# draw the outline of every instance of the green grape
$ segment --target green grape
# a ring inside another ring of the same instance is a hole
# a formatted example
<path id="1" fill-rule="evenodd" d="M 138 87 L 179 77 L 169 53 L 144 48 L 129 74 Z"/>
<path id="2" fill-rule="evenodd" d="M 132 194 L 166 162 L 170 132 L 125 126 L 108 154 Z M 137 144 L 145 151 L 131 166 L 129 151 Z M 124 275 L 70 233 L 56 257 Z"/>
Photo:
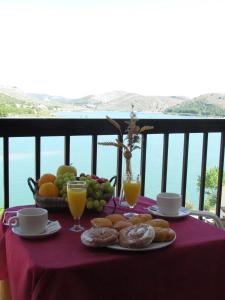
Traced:
<path id="1" fill-rule="evenodd" d="M 97 191 L 100 189 L 100 184 L 98 183 L 97 182 L 94 186 L 94 190 Z"/>
<path id="2" fill-rule="evenodd" d="M 99 199 L 100 206 L 104 206 L 106 204 L 106 200 L 102 199 L 100 201 Z"/>
<path id="3" fill-rule="evenodd" d="M 95 181 L 91 180 L 86 180 L 86 182 L 89 188 L 90 186 L 91 188 L 94 187 L 95 183 Z"/>
<path id="4" fill-rule="evenodd" d="M 72 173 L 68 172 L 67 173 L 61 174 L 56 177 L 55 183 L 58 188 L 60 192 L 59 192 L 62 197 L 66 198 L 66 194 L 67 184 L 68 181 L 75 180 L 75 176 Z"/>
<path id="5" fill-rule="evenodd" d="M 95 198 L 97 199 L 101 198 L 102 193 L 100 191 L 96 191 L 94 194 Z"/>
<path id="6" fill-rule="evenodd" d="M 88 209 L 93 209 L 94 208 L 94 204 L 93 201 L 87 201 L 86 206 Z"/>
<path id="7" fill-rule="evenodd" d="M 89 186 L 88 185 L 87 191 L 88 195 L 92 195 L 93 193 L 93 189 Z"/>
<path id="8" fill-rule="evenodd" d="M 99 201 L 98 200 L 94 200 L 93 203 L 94 208 L 98 208 L 99 206 Z"/>

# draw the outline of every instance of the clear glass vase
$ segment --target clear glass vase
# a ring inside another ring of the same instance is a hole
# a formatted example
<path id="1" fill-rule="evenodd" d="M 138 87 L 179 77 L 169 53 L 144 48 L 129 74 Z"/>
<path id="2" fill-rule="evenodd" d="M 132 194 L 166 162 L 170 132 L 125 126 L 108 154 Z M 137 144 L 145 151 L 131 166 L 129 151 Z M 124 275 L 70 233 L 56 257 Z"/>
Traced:
<path id="1" fill-rule="evenodd" d="M 123 175 L 121 191 L 119 201 L 119 205 L 123 207 L 126 207 L 132 210 L 136 205 L 137 204 L 140 193 L 141 183 L 139 174 L 135 174 L 133 173 L 132 175 L 128 174 Z"/>

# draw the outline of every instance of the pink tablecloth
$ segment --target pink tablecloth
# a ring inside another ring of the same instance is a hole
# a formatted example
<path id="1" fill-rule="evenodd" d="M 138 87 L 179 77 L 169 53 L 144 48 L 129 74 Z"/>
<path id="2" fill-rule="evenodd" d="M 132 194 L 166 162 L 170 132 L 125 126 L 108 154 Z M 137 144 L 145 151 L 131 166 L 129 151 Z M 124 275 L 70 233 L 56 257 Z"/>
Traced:
<path id="1" fill-rule="evenodd" d="M 0 251 L 2 257 L 0 274 L 2 278 L 8 273 L 13 300 L 60 300 L 64 298 L 68 300 L 81 299 L 87 300 L 98 299 L 119 299 L 190 300 L 225 299 L 225 231 L 218 229 L 211 225 L 202 222 L 191 217 L 170 220 L 171 226 L 176 232 L 177 238 L 173 244 L 166 248 L 145 252 L 121 252 L 108 249 L 89 249 L 80 243 L 80 233 L 74 233 L 68 230 L 72 222 L 71 216 L 67 213 L 55 213 L 50 215 L 50 219 L 59 220 L 63 228 L 55 235 L 45 239 L 37 240 L 27 240 L 14 235 L 11 229 L 3 231 L 0 244 Z M 140 212 L 152 202 L 148 199 L 142 197 L 137 209 Z M 82 221 L 88 229 L 93 214 L 86 214 Z M 6 264 L 4 264 L 4 248 L 6 252 Z"/>

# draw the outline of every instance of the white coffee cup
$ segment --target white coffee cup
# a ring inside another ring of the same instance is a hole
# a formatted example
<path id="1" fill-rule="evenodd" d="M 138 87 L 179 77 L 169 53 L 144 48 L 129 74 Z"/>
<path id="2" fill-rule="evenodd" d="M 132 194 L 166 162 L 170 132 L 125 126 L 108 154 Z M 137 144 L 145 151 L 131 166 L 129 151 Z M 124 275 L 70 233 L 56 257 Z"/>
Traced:
<path id="1" fill-rule="evenodd" d="M 42 233 L 46 230 L 46 226 L 48 222 L 48 212 L 46 209 L 40 208 L 36 208 L 32 207 L 34 208 L 26 208 L 20 209 L 17 213 L 17 215 L 12 217 L 8 219 L 8 224 L 14 227 L 17 227 L 21 233 L 26 234 L 38 234 Z"/>
<path id="2" fill-rule="evenodd" d="M 181 204 L 182 198 L 180 194 L 172 193 L 161 193 L 157 195 L 157 203 L 159 210 L 160 213 L 164 215 L 173 216 L 174 216 L 178 215 Z"/>

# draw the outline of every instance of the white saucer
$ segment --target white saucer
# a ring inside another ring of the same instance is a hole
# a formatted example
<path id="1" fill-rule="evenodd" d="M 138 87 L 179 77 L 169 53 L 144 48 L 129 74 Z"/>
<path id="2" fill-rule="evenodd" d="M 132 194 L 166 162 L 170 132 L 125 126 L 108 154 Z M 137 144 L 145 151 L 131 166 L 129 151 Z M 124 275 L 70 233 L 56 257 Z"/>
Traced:
<path id="1" fill-rule="evenodd" d="M 41 238 L 47 237 L 57 232 L 61 229 L 61 226 L 59 222 L 57 221 L 49 221 L 47 227 L 46 225 L 46 229 L 43 233 L 37 234 L 26 234 L 22 232 L 21 232 L 19 228 L 15 226 L 16 227 L 12 227 L 12 229 L 13 233 L 21 237 L 26 238 L 32 239 Z"/>
<path id="2" fill-rule="evenodd" d="M 156 216 L 166 217 L 171 218 L 180 218 L 188 216 L 190 214 L 190 210 L 184 207 L 181 207 L 178 212 L 178 215 L 172 215 L 174 216 L 168 215 L 166 215 L 159 212 L 159 209 L 157 205 L 152 205 L 154 206 L 150 206 L 146 208 L 150 213 Z"/>

